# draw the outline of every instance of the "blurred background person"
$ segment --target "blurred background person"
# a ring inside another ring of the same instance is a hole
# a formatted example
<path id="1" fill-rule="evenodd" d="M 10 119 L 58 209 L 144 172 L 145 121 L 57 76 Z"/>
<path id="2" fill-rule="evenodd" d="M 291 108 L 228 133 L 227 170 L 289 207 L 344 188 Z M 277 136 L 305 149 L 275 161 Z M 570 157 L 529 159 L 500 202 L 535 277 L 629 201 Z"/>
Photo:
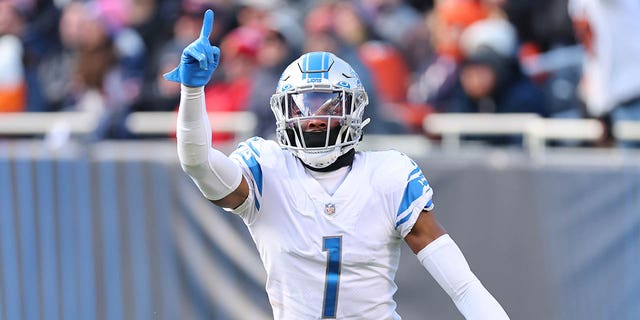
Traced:
<path id="1" fill-rule="evenodd" d="M 173 111 L 179 102 L 179 96 L 180 88 L 173 83 L 169 83 L 162 78 L 162 74 L 171 71 L 173 65 L 178 62 L 172 50 L 163 50 L 161 54 L 155 58 L 153 65 L 154 71 L 153 76 L 143 83 L 142 91 L 137 100 L 133 103 L 131 111 Z"/>
<path id="2" fill-rule="evenodd" d="M 233 30 L 224 37 L 220 45 L 221 55 L 219 74 L 213 78 L 211 83 L 205 87 L 205 99 L 208 112 L 228 112 L 247 111 L 249 106 L 249 97 L 256 83 L 254 75 L 258 68 L 258 54 L 263 36 L 262 31 L 252 27 L 241 26 Z M 212 136 L 213 142 L 231 142 L 235 137 L 230 133 L 221 133 L 214 132 Z M 269 105 L 264 105 L 267 110 Z"/>
<path id="3" fill-rule="evenodd" d="M 141 95 L 132 107 L 134 111 L 172 111 L 178 106 L 180 89 L 178 85 L 164 80 L 163 74 L 172 70 L 173 66 L 179 63 L 179 54 L 184 46 L 199 34 L 203 5 L 187 1 L 181 3 L 177 2 L 177 7 L 170 8 L 176 10 L 175 17 L 165 17 L 158 13 L 158 18 L 152 21 L 159 21 L 168 20 L 166 24 L 170 26 L 169 36 L 164 37 L 157 23 L 147 23 L 141 33 L 147 36 L 145 41 L 151 49 L 145 72 L 145 80 L 143 84 Z M 216 9 L 217 15 L 215 24 L 218 29 L 212 36 L 219 40 L 230 29 L 232 13 L 225 7 Z M 145 31 L 153 26 L 156 30 Z"/>
<path id="4" fill-rule="evenodd" d="M 449 111 L 453 112 L 480 113 L 535 113 L 546 117 L 544 94 L 526 77 L 522 74 L 512 58 L 502 56 L 490 47 L 481 47 L 466 58 L 461 66 L 460 77 Z"/>
<path id="5" fill-rule="evenodd" d="M 370 86 L 371 102 L 368 112 L 376 124 L 366 129 L 372 133 L 422 133 L 422 123 L 432 112 L 450 112 L 462 67 L 467 65 L 461 37 L 465 30 L 478 21 L 499 20 L 510 22 L 516 33 L 515 59 L 524 66 L 524 78 L 540 89 L 545 98 L 544 114 L 550 117 L 608 117 L 609 113 L 585 105 L 598 90 L 587 89 L 595 86 L 597 78 L 587 65 L 605 65 L 601 57 L 615 54 L 606 52 L 585 62 L 584 73 L 579 59 L 563 56 L 560 60 L 577 60 L 560 67 L 550 65 L 533 72 L 526 65 L 531 61 L 547 61 L 547 54 L 575 44 L 574 28 L 569 18 L 567 0 L 545 0 L 534 2 L 523 0 L 447 0 L 429 1 L 385 0 L 269 1 L 187 0 L 178 1 L 154 0 L 0 0 L 10 14 L 0 22 L 3 26 L 11 25 L 11 34 L 20 40 L 1 52 L 23 62 L 9 64 L 10 58 L 1 60 L 14 71 L 3 74 L 6 79 L 22 79 L 24 93 L 16 95 L 25 101 L 17 104 L 3 104 L 4 108 L 33 111 L 84 110 L 88 108 L 104 115 L 101 138 L 132 138 L 123 123 L 130 111 L 174 111 L 179 97 L 179 88 L 161 77 L 175 62 L 176 53 L 198 34 L 199 22 L 197 18 L 206 7 L 212 7 L 217 11 L 212 41 L 220 41 L 238 27 L 257 31 L 257 54 L 245 66 L 253 70 L 252 83 L 259 83 L 274 75 L 270 71 L 286 53 L 292 54 L 313 50 L 330 50 L 346 58 Z M 265 99 L 260 86 L 243 86 L 245 94 L 230 94 L 218 84 L 215 91 L 222 96 L 244 96 L 244 106 L 229 109 L 251 111 L 259 117 L 270 116 L 270 109 L 258 107 Z M 606 17 L 608 11 L 588 8 L 600 6 L 601 2 L 574 0 L 571 6 L 578 36 L 586 43 L 584 30 L 595 29 L 595 21 L 586 26 L 590 10 L 598 12 L 593 16 Z M 618 1 L 608 9 L 624 11 L 633 17 L 634 1 Z M 211 85 L 228 82 L 223 65 Z M 638 23 L 632 18 L 615 21 L 634 31 Z M 633 105 L 633 93 L 621 95 L 619 105 Z M 272 132 L 270 123 L 258 121 L 258 132 Z M 634 52 L 635 42 L 626 40 L 627 49 L 617 49 L 609 52 Z M 628 108 L 616 108 L 620 118 L 630 119 Z M 624 75 L 609 83 L 630 82 Z M 576 90 L 578 79 L 584 74 L 580 92 Z M 4 85 L 10 92 L 21 92 L 11 85 Z M 622 62 L 632 70 L 634 62 Z M 17 58 L 20 44 L 23 52 L 21 58 Z M 87 35 L 85 29 L 99 30 Z"/>
<path id="6" fill-rule="evenodd" d="M 495 19 L 491 18 L 478 21 L 467 27 L 460 37 L 460 47 L 464 53 L 460 68 L 459 75 L 448 110 L 448 112 L 467 113 L 532 113 L 544 117 L 548 117 L 547 104 L 542 90 L 523 73 L 516 54 L 518 45 L 515 28 L 505 19 Z M 499 139 L 482 137 L 479 139 L 495 144 L 512 143 L 520 143 L 522 139 L 514 138 Z"/>
<path id="7" fill-rule="evenodd" d="M 302 48 L 302 52 L 323 51 L 331 52 L 341 57 L 350 64 L 359 76 L 364 85 L 369 97 L 369 105 L 365 115 L 370 118 L 375 125 L 366 128 L 367 132 L 377 134 L 404 133 L 406 129 L 396 116 L 384 103 L 380 98 L 380 92 L 374 88 L 373 74 L 377 71 L 370 68 L 363 61 L 362 54 L 359 50 L 361 45 L 372 39 L 379 39 L 375 33 L 365 21 L 361 20 L 361 15 L 353 11 L 359 9 L 348 2 L 327 1 L 316 3 L 308 12 L 304 19 L 305 37 Z M 348 19 L 349 23 L 342 23 Z"/>
<path id="8" fill-rule="evenodd" d="M 395 46 L 399 46 L 405 43 L 408 33 L 416 24 L 420 23 L 421 15 L 417 8 L 402 0 L 361 0 L 354 2 L 359 4 L 362 11 L 361 16 L 364 16 L 366 21 L 371 27 L 372 31 L 379 35 L 380 39 Z"/>
<path id="9" fill-rule="evenodd" d="M 433 108 L 429 105 L 425 103 L 413 103 L 408 101 L 406 92 L 411 80 L 412 74 L 406 61 L 401 51 L 394 46 L 384 41 L 368 41 L 359 47 L 359 57 L 371 72 L 372 81 L 376 92 L 379 96 L 381 108 L 378 111 L 382 117 L 393 120 L 402 129 L 395 129 L 407 133 L 422 133 L 422 124 L 424 117 L 433 112 Z"/>
<path id="10" fill-rule="evenodd" d="M 74 89 L 73 72 L 75 68 L 75 60 L 81 45 L 83 24 L 86 19 L 85 9 L 83 4 L 79 2 L 72 2 L 60 9 L 60 14 L 57 25 L 56 41 L 52 45 L 41 57 L 37 65 L 36 70 L 42 105 L 39 109 L 41 111 L 59 111 L 65 107 L 76 103 L 75 95 L 73 93 Z"/>
<path id="11" fill-rule="evenodd" d="M 15 112 L 24 110 L 26 103 L 26 89 L 25 73 L 23 61 L 24 48 L 20 36 L 23 32 L 25 26 L 23 18 L 21 14 L 11 1 L 4 0 L 0 2 L 0 112 Z"/>
<path id="12" fill-rule="evenodd" d="M 253 80 L 255 84 L 276 83 L 279 79 L 281 72 L 290 62 L 300 55 L 291 39 L 288 39 L 283 32 L 276 28 L 270 28 L 265 31 L 257 54 L 258 66 L 253 76 Z M 257 125 L 255 130 L 255 134 L 267 138 L 274 138 L 275 132 L 275 124 L 272 120 L 273 114 L 269 107 L 270 99 L 273 92 L 273 88 L 269 86 L 259 85 L 254 85 L 250 93 L 248 110 L 252 111 L 257 116 Z"/>
<path id="13" fill-rule="evenodd" d="M 581 61 L 582 51 L 577 45 L 567 7 L 567 0 L 543 0 L 534 2 L 525 0 L 487 0 L 500 3 L 506 14 L 509 22 L 515 27 L 519 43 L 517 51 L 518 59 L 525 74 L 536 85 L 540 88 L 545 96 L 545 107 L 548 117 L 576 119 L 585 117 L 584 103 L 577 96 L 576 89 L 581 73 Z"/>
<path id="14" fill-rule="evenodd" d="M 420 60 L 413 63 L 421 68 L 414 75 L 414 79 L 408 89 L 408 100 L 415 103 L 425 103 L 430 105 L 438 112 L 448 112 L 456 82 L 459 75 L 459 67 L 464 57 L 460 45 L 460 37 L 463 31 L 470 25 L 475 22 L 489 17 L 490 13 L 489 7 L 480 1 L 472 0 L 443 0 L 436 3 L 432 14 L 428 16 L 429 22 L 423 26 L 429 28 L 429 39 L 431 39 L 432 50 L 429 55 L 424 57 Z"/>
<path id="15" fill-rule="evenodd" d="M 484 19 L 470 25 L 462 34 L 460 38 L 460 46 L 464 54 L 460 70 L 459 78 L 449 110 L 453 112 L 494 113 L 535 113 L 544 117 L 549 113 L 545 110 L 546 102 L 541 90 L 527 77 L 522 72 L 516 53 L 518 44 L 515 28 L 505 19 Z"/>
<path id="16" fill-rule="evenodd" d="M 412 133 L 421 132 L 422 117 L 432 110 L 423 104 L 412 104 L 407 101 L 406 92 L 411 79 L 411 72 L 405 55 L 399 47 L 408 41 L 407 31 L 420 21 L 420 15 L 417 9 L 401 1 L 384 1 L 344 1 L 336 3 L 332 13 L 334 17 L 334 29 L 338 37 L 355 49 L 358 58 L 370 74 L 371 81 L 377 97 L 374 102 L 377 106 L 375 112 L 380 119 L 385 119 L 384 126 L 380 133 Z"/>
<path id="17" fill-rule="evenodd" d="M 640 29 L 640 2 L 633 0 L 614 0 L 610 1 L 594 0 L 571 0 L 568 5 L 577 37 L 583 46 L 585 53 L 579 90 L 580 95 L 585 103 L 588 116 L 602 119 L 609 130 L 616 123 L 623 120 L 640 120 L 640 82 L 638 78 L 640 74 Z"/>
<path id="18" fill-rule="evenodd" d="M 59 45 L 51 49 L 38 64 L 38 79 L 45 106 L 41 111 L 55 111 L 60 110 L 89 112 L 100 122 L 94 134 L 94 138 L 125 138 L 129 136 L 124 127 L 124 118 L 128 113 L 132 104 L 140 94 L 145 64 L 144 55 L 147 49 L 136 31 L 126 26 L 125 7 L 113 7 L 115 3 L 94 1 L 83 2 L 79 1 L 72 1 L 63 6 L 59 23 L 60 37 Z"/>

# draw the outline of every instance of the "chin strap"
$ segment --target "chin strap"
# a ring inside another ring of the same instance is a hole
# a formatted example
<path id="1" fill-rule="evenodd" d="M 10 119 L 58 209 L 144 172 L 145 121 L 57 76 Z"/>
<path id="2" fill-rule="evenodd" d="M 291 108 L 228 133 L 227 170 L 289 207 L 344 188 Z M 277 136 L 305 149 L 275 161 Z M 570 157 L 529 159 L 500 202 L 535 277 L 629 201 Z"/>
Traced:
<path id="1" fill-rule="evenodd" d="M 337 160 L 328 166 L 323 168 L 316 168 L 312 167 L 301 161 L 304 166 L 309 169 L 318 172 L 327 172 L 336 170 L 342 167 L 348 166 L 352 165 L 355 155 L 355 149 L 351 149 L 346 153 L 337 158 Z"/>

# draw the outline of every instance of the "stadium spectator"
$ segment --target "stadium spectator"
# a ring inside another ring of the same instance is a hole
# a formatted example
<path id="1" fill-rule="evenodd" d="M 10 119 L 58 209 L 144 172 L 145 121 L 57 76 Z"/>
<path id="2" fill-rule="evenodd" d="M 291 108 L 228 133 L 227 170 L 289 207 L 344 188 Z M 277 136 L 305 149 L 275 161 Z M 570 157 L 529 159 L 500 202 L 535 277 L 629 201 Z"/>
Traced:
<path id="1" fill-rule="evenodd" d="M 77 103 L 76 95 L 74 94 L 76 81 L 74 80 L 73 73 L 75 69 L 76 57 L 81 44 L 83 24 L 87 16 L 84 5 L 79 2 L 72 2 L 67 5 L 61 10 L 61 14 L 58 25 L 58 29 L 60 41 L 57 45 L 47 51 L 39 62 L 37 68 L 37 77 L 44 105 L 41 111 L 57 111 Z"/>
<path id="2" fill-rule="evenodd" d="M 522 71 L 516 54 L 518 41 L 515 29 L 507 20 L 491 18 L 478 21 L 467 27 L 460 37 L 460 47 L 464 55 L 459 78 L 451 105 L 449 110 L 453 112 L 506 113 L 534 113 L 547 117 L 546 102 L 541 91 Z"/>
<path id="3" fill-rule="evenodd" d="M 179 102 L 179 87 L 173 83 L 169 83 L 162 78 L 162 74 L 170 71 L 175 64 L 179 62 L 176 58 L 174 50 L 168 48 L 164 48 L 159 56 L 157 56 L 154 65 L 148 67 L 153 67 L 155 71 L 154 77 L 144 82 L 142 91 L 138 99 L 132 104 L 132 111 L 171 111 L 175 109 Z"/>
<path id="4" fill-rule="evenodd" d="M 584 107 L 576 94 L 576 89 L 580 73 L 580 54 L 578 49 L 574 47 L 575 40 L 566 5 L 567 0 L 544 0 L 535 2 L 523 0 L 486 0 L 503 9 L 507 16 L 507 20 L 513 27 L 516 32 L 517 40 L 517 57 L 526 76 L 530 78 L 535 85 L 541 88 L 545 96 L 547 115 L 552 118 L 580 118 L 584 116 Z M 479 36 L 477 32 L 467 35 L 471 38 Z M 487 34 L 495 33 L 488 30 Z"/>
<path id="5" fill-rule="evenodd" d="M 363 15 L 375 34 L 379 35 L 381 39 L 395 46 L 399 46 L 406 42 L 406 37 L 411 29 L 421 21 L 421 16 L 418 10 L 405 1 L 399 0 L 364 0 L 359 2 L 361 6 L 362 15 Z"/>
<path id="6" fill-rule="evenodd" d="M 249 229 L 267 271 L 266 287 L 275 319 L 341 318 L 400 319 L 393 298 L 397 287 L 394 281 L 403 240 L 452 299 L 462 315 L 469 319 L 508 319 L 508 315 L 472 272 L 459 248 L 438 222 L 433 213 L 432 188 L 415 162 L 398 151 L 356 152 L 356 146 L 362 136 L 362 129 L 369 121 L 362 118 L 367 104 L 366 92 L 356 72 L 343 60 L 328 52 L 309 52 L 288 65 L 280 78 L 271 105 L 277 120 L 278 143 L 257 137 L 246 140 L 228 157 L 210 145 L 208 119 L 205 115 L 205 86 L 217 66 L 221 52 L 208 42 L 214 13 L 207 10 L 200 37 L 184 49 L 179 66 L 166 76 L 168 80 L 180 82 L 182 94 L 178 117 L 178 155 L 181 165 L 207 199 L 241 217 Z"/>
<path id="7" fill-rule="evenodd" d="M 515 27 L 522 45 L 536 53 L 543 53 L 556 48 L 575 44 L 575 39 L 567 8 L 567 4 L 568 0 L 539 0 L 535 1 L 523 0 L 496 0 L 500 2 L 498 5 L 504 9 L 508 19 Z"/>
<path id="8" fill-rule="evenodd" d="M 489 47 L 481 47 L 467 57 L 461 66 L 460 76 L 449 111 L 454 112 L 493 113 L 536 113 L 542 116 L 546 116 L 544 96 L 541 92 L 520 70 L 515 60 L 501 55 Z"/>
<path id="9" fill-rule="evenodd" d="M 490 13 L 489 9 L 481 2 L 473 0 L 443 0 L 436 3 L 430 22 L 427 26 L 431 28 L 430 34 L 434 50 L 432 55 L 425 57 L 425 61 L 416 63 L 424 66 L 415 76 L 408 90 L 408 101 L 419 104 L 424 103 L 431 105 L 438 112 L 447 112 L 458 77 L 460 63 L 464 57 L 459 44 L 461 35 L 465 28 L 475 22 L 489 17 Z"/>
<path id="10" fill-rule="evenodd" d="M 45 111 L 72 110 L 89 112 L 98 119 L 99 125 L 93 135 L 96 139 L 129 137 L 123 122 L 131 106 L 140 93 L 142 79 L 145 47 L 138 35 L 126 26 L 118 15 L 119 11 L 102 6 L 100 2 L 80 2 L 72 1 L 63 8 L 62 15 L 59 23 L 61 46 L 46 54 L 38 66 L 39 83 L 47 106 Z"/>
<path id="11" fill-rule="evenodd" d="M 25 28 L 23 18 L 11 1 L 0 1 L 0 112 L 15 112 L 24 110 L 26 103 L 26 89 L 25 72 L 23 62 L 23 58 L 24 48 L 20 36 Z"/>
<path id="12" fill-rule="evenodd" d="M 546 104 L 542 90 L 536 85 L 522 72 L 516 55 L 517 41 L 516 31 L 506 19 L 487 18 L 473 23 L 464 30 L 460 37 L 460 48 L 463 53 L 464 58 L 461 64 L 458 80 L 455 87 L 448 111 L 460 113 L 535 113 L 543 116 L 547 115 Z M 494 144 L 508 144 L 521 142 L 520 137 L 512 137 L 498 138 L 481 136 L 473 139 Z"/>
<path id="13" fill-rule="evenodd" d="M 351 33 L 346 30 L 338 33 L 337 20 L 334 11 L 343 7 L 337 6 L 333 2 L 317 3 L 309 12 L 305 18 L 305 40 L 302 49 L 303 52 L 322 51 L 332 52 L 337 54 L 350 63 L 359 76 L 369 93 L 369 103 L 370 108 L 366 111 L 368 116 L 377 124 L 368 128 L 368 132 L 381 134 L 398 133 L 403 133 L 407 131 L 404 125 L 395 120 L 393 115 L 388 117 L 385 116 L 385 107 L 380 100 L 378 91 L 374 90 L 371 71 L 363 62 L 360 56 L 358 43 L 352 43 L 342 37 Z"/>
<path id="14" fill-rule="evenodd" d="M 175 56 L 197 33 L 198 18 L 205 7 L 215 5 L 218 14 L 212 36 L 213 41 L 219 41 L 237 26 L 250 27 L 261 32 L 279 24 L 276 29 L 286 39 L 292 53 L 306 51 L 333 51 L 346 60 L 359 72 L 370 92 L 370 105 L 367 111 L 377 125 L 366 128 L 372 133 L 392 133 L 419 132 L 421 120 L 432 111 L 448 112 L 464 55 L 459 43 L 462 32 L 478 20 L 501 19 L 513 22 L 519 37 L 520 57 L 531 57 L 574 41 L 566 0 L 545 0 L 534 2 L 522 0 L 450 0 L 428 1 L 394 0 L 349 0 L 327 1 L 250 0 L 230 1 L 193 0 L 168 1 L 146 0 L 66 0 L 60 1 L 8 0 L 0 1 L 10 15 L 0 21 L 1 25 L 15 24 L 11 37 L 4 34 L 4 40 L 18 37 L 19 41 L 3 41 L 1 68 L 14 71 L 3 72 L 0 81 L 3 101 L 17 96 L 18 103 L 2 103 L 3 109 L 35 111 L 80 110 L 89 104 L 82 103 L 83 97 L 94 97 L 98 103 L 94 110 L 107 110 L 114 118 L 111 123 L 120 125 L 129 111 L 169 111 L 175 109 L 179 98 L 179 86 L 161 80 L 161 75 L 176 63 Z M 626 71 L 635 68 L 634 62 L 616 58 L 619 53 L 632 57 L 638 41 L 619 41 L 612 45 L 593 45 L 580 73 L 580 65 L 533 74 L 534 83 L 542 87 L 548 99 L 548 114 L 552 117 L 569 117 L 586 116 L 607 119 L 635 119 L 634 107 L 638 94 L 625 76 L 634 72 L 626 72 L 608 81 L 600 68 L 613 70 L 620 60 Z M 618 39 L 638 27 L 638 22 L 633 20 L 635 1 L 617 1 L 609 10 L 599 9 L 601 2 L 572 0 L 571 7 L 576 33 L 585 44 Z M 86 50 L 87 37 L 104 38 L 107 44 L 100 50 Z M 92 23 L 105 30 L 91 35 L 83 34 L 83 24 L 92 29 Z M 111 128 L 106 136 L 128 136 L 127 132 Z M 599 29 L 598 33 L 617 35 L 590 38 L 589 29 Z M 576 81 L 581 74 L 583 80 L 579 90 L 581 101 L 577 99 Z M 264 76 L 261 63 L 257 61 L 258 77 Z M 223 65 L 215 76 L 220 78 L 226 72 Z M 598 16 L 614 22 L 600 24 Z M 606 92 L 611 99 L 605 99 L 597 92 Z M 251 87 L 249 94 L 263 89 Z M 606 18 L 623 11 L 618 18 Z"/>
<path id="15" fill-rule="evenodd" d="M 358 52 L 361 60 L 371 72 L 372 81 L 381 101 L 381 107 L 378 112 L 386 119 L 392 119 L 401 125 L 403 131 L 415 133 L 422 133 L 422 129 L 423 119 L 435 110 L 429 105 L 424 103 L 410 103 L 407 99 L 407 91 L 411 78 L 411 73 L 406 61 L 399 50 L 396 47 L 381 41 L 369 41 L 359 46 Z"/>
<path id="16" fill-rule="evenodd" d="M 249 27 L 238 27 L 225 36 L 220 46 L 222 58 L 220 62 L 220 72 L 205 89 L 207 108 L 207 112 L 221 112 L 246 111 L 249 106 L 249 98 L 255 82 L 254 75 L 258 67 L 258 55 L 264 31 Z M 230 133 L 212 133 L 213 142 L 231 142 L 235 137 Z"/>
<path id="17" fill-rule="evenodd" d="M 279 79 L 281 71 L 295 57 L 299 55 L 298 50 L 295 49 L 295 45 L 286 37 L 284 33 L 274 27 L 266 30 L 258 51 L 257 56 L 259 65 L 253 76 L 253 81 L 258 84 L 272 83 L 276 83 Z M 252 111 L 257 117 L 257 122 L 254 134 L 267 138 L 273 137 L 275 133 L 275 124 L 272 120 L 274 115 L 269 108 L 264 107 L 269 104 L 273 90 L 272 86 L 256 85 L 252 89 L 249 98 L 249 105 L 248 110 Z"/>
<path id="18" fill-rule="evenodd" d="M 586 105 L 588 116 L 602 119 L 609 129 L 621 120 L 640 120 L 640 82 L 637 78 L 640 74 L 640 40 L 640 2 L 633 0 L 599 1 L 571 0 L 569 4 L 570 13 L 573 20 L 577 37 L 584 47 L 583 73 L 579 88 L 581 96 Z"/>
<path id="19" fill-rule="evenodd" d="M 147 80 L 144 82 L 141 95 L 132 108 L 136 111 L 172 111 L 177 107 L 179 100 L 179 86 L 173 83 L 168 82 L 163 79 L 162 75 L 172 69 L 175 64 L 179 62 L 176 54 L 195 37 L 198 35 L 202 11 L 200 7 L 192 8 L 186 4 L 180 9 L 180 13 L 172 25 L 172 36 L 161 43 L 151 44 L 152 47 L 158 47 L 156 51 L 151 51 L 152 55 L 147 66 Z M 220 23 L 226 20 L 224 18 L 223 10 L 217 10 L 221 13 L 219 21 L 217 22 L 219 31 L 224 29 Z"/>
<path id="20" fill-rule="evenodd" d="M 371 112 L 375 114 L 378 133 L 394 133 L 417 132 L 421 131 L 422 118 L 431 111 L 430 106 L 407 103 L 406 93 L 410 78 L 410 72 L 402 52 L 390 40 L 386 40 L 374 31 L 374 27 L 362 16 L 367 7 L 358 6 L 353 2 L 344 1 L 326 4 L 322 13 L 317 18 L 307 17 L 307 28 L 311 33 L 320 28 L 318 21 L 322 21 L 327 25 L 324 29 L 331 30 L 342 43 L 356 52 L 358 59 L 367 70 L 371 79 L 372 87 L 375 88 L 376 98 L 371 100 Z M 378 10 L 384 12 L 391 11 L 396 12 L 386 17 L 378 16 L 380 22 L 386 19 L 399 19 L 406 15 L 412 17 L 411 10 L 397 3 L 387 2 L 379 4 Z M 402 33 L 395 41 L 405 40 L 406 35 Z M 405 21 L 403 26 L 409 26 L 411 22 Z M 319 5 L 316 9 L 324 8 Z M 315 10 L 312 14 L 319 14 Z M 392 18 L 396 14 L 400 15 Z"/>

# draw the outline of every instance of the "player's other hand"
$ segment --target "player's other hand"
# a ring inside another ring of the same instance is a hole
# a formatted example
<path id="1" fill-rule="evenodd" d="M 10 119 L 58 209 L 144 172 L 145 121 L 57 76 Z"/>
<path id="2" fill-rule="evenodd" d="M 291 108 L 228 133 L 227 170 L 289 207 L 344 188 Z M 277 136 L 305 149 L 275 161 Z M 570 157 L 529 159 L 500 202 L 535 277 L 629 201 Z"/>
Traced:
<path id="1" fill-rule="evenodd" d="M 178 82 L 190 87 L 200 87 L 207 84 L 218 65 L 220 56 L 220 50 L 217 46 L 212 46 L 209 41 L 209 37 L 212 29 L 214 18 L 214 12 L 209 8 L 205 13 L 202 27 L 200 37 L 185 48 L 182 53 L 180 64 L 175 69 L 168 73 L 164 74 L 164 78 L 170 81 Z"/>

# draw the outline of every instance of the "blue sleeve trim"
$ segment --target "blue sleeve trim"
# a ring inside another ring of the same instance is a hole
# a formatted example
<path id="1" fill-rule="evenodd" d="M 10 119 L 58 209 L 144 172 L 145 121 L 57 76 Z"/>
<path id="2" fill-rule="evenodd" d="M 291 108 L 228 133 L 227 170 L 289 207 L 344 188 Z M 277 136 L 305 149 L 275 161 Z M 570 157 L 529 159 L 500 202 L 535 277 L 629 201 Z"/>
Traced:
<path id="1" fill-rule="evenodd" d="M 433 202 L 431 198 L 427 203 L 424 208 L 425 210 L 429 210 L 433 209 L 433 205 L 434 207 Z"/>
<path id="2" fill-rule="evenodd" d="M 410 213 L 408 214 L 403 218 L 396 223 L 395 228 L 397 228 L 404 223 L 409 220 L 409 219 L 412 215 L 414 213 Z"/>
<path id="3" fill-rule="evenodd" d="M 246 154 L 241 154 L 241 157 L 251 172 L 259 194 L 262 195 L 262 172 L 261 167 L 258 162 L 254 155 L 249 155 L 247 158 Z M 260 207 L 259 196 L 254 196 L 254 202 L 255 206 L 259 211 Z"/>
<path id="4" fill-rule="evenodd" d="M 243 160 L 251 172 L 256 184 L 258 191 L 259 194 L 262 195 L 262 172 L 261 167 L 254 155 L 247 156 L 246 154 L 241 154 L 241 156 Z"/>
<path id="5" fill-rule="evenodd" d="M 414 201 L 420 197 L 430 189 L 429 184 L 424 175 L 420 174 L 420 175 L 408 182 L 400 204 L 399 208 L 397 212 L 397 216 L 398 216 L 407 210 Z"/>
<path id="6" fill-rule="evenodd" d="M 255 206 L 259 211 L 260 208 L 260 198 L 263 192 L 263 174 L 261 166 L 258 160 L 260 156 L 259 149 L 255 142 L 259 142 L 264 139 L 257 137 L 253 137 L 239 144 L 237 149 L 233 153 L 232 155 L 241 158 L 251 173 L 253 178 L 253 182 L 257 190 L 257 194 L 254 198 Z"/>
<path id="7" fill-rule="evenodd" d="M 254 152 L 256 156 L 260 156 L 260 155 L 259 151 L 255 148 L 252 141 L 256 141 L 260 138 L 254 138 L 250 140 L 248 140 L 246 141 L 246 145 Z"/>
<path id="8" fill-rule="evenodd" d="M 260 202 L 258 198 L 259 197 L 254 196 L 254 204 L 257 210 L 260 210 Z"/>
<path id="9" fill-rule="evenodd" d="M 407 180 L 410 180 L 411 176 L 412 176 L 417 173 L 422 171 L 421 170 L 419 167 L 417 167 L 408 175 Z"/>

